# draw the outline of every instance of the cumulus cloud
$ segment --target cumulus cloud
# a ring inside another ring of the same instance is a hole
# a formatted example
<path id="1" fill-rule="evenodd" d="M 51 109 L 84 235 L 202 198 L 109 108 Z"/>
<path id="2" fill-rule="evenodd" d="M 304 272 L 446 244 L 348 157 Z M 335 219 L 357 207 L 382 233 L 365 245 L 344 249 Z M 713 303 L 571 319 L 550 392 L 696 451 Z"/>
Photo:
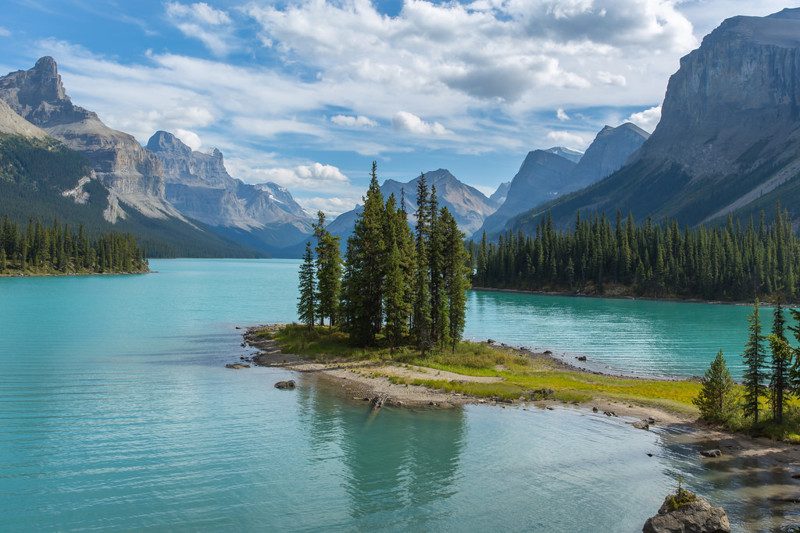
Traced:
<path id="1" fill-rule="evenodd" d="M 203 2 L 187 5 L 176 2 L 168 2 L 165 7 L 167 18 L 172 23 L 186 36 L 200 40 L 211 52 L 218 56 L 225 56 L 233 49 L 231 24 L 232 20 L 227 12 L 216 9 Z"/>
<path id="2" fill-rule="evenodd" d="M 626 122 L 632 122 L 644 130 L 652 133 L 655 129 L 659 122 L 661 117 L 661 105 L 631 114 L 626 120 Z"/>
<path id="3" fill-rule="evenodd" d="M 557 110 L 557 117 L 559 121 L 566 121 L 570 120 L 570 118 L 568 114 L 561 108 L 560 108 L 558 109 Z"/>
<path id="4" fill-rule="evenodd" d="M 368 128 L 375 127 L 379 124 L 377 122 L 363 115 L 356 116 L 342 115 L 338 115 L 331 117 L 331 121 L 336 124 L 342 126 L 354 128 Z"/>
<path id="5" fill-rule="evenodd" d="M 180 128 L 175 130 L 175 136 L 188 146 L 194 151 L 198 151 L 202 145 L 200 137 L 195 133 L 191 131 Z"/>
<path id="6" fill-rule="evenodd" d="M 398 111 L 392 119 L 392 124 L 394 129 L 400 131 L 404 131 L 419 135 L 430 135 L 437 136 L 450 134 L 451 132 L 438 122 L 426 122 L 419 117 L 411 113 L 403 111 Z"/>
<path id="7" fill-rule="evenodd" d="M 267 168 L 255 169 L 250 173 L 248 181 L 255 182 L 270 181 L 291 189 L 324 190 L 333 190 L 349 185 L 349 179 L 335 166 L 315 162 L 308 165 L 300 165 L 290 168 Z"/>
<path id="8" fill-rule="evenodd" d="M 546 139 L 557 144 L 557 145 L 575 149 L 584 150 L 590 143 L 592 138 L 588 138 L 585 134 L 561 130 L 563 131 L 551 131 L 546 134 Z"/>

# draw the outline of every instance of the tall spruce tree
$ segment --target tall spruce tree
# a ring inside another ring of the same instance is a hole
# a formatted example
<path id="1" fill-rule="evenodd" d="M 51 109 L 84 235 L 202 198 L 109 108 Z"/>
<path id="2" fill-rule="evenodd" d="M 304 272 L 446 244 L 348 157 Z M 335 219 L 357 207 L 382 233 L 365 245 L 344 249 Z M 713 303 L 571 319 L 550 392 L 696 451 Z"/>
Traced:
<path id="1" fill-rule="evenodd" d="M 432 345 L 431 326 L 431 305 L 429 255 L 428 247 L 430 238 L 431 224 L 429 205 L 429 193 L 425 176 L 421 173 L 417 187 L 417 202 L 415 240 L 416 256 L 417 260 L 414 279 L 413 298 L 413 333 L 423 357 Z"/>
<path id="2" fill-rule="evenodd" d="M 466 292 L 470 287 L 469 279 L 472 273 L 468 265 L 470 258 L 463 242 L 464 235 L 458 228 L 456 221 L 447 208 L 442 208 L 439 221 L 442 232 L 443 253 L 442 274 L 444 292 L 447 304 L 447 322 L 448 328 L 443 337 L 450 342 L 454 352 L 456 346 L 461 340 L 465 326 Z"/>
<path id="3" fill-rule="evenodd" d="M 315 326 L 315 318 L 317 313 L 316 296 L 317 292 L 316 287 L 314 258 L 313 256 L 311 242 L 307 241 L 299 272 L 299 293 L 297 308 L 298 315 L 301 322 L 311 328 Z"/>
<path id="4" fill-rule="evenodd" d="M 328 316 L 330 328 L 332 327 L 338 314 L 341 287 L 342 265 L 340 246 L 340 237 L 332 235 L 325 227 L 325 214 L 319 210 L 318 215 L 318 222 L 313 226 L 315 238 L 317 242 L 315 250 L 316 254 L 317 298 L 317 312 L 320 319 L 320 324 L 324 326 L 324 319 Z"/>
<path id="5" fill-rule="evenodd" d="M 759 309 L 759 302 L 756 298 L 752 314 L 748 317 L 749 327 L 749 334 L 743 355 L 745 367 L 743 378 L 745 391 L 744 398 L 744 404 L 745 416 L 752 417 L 754 425 L 758 423 L 759 405 L 759 398 L 763 395 L 765 387 L 764 383 L 767 377 L 766 370 L 765 338 L 762 332 Z"/>
<path id="6" fill-rule="evenodd" d="M 346 326 L 353 344 L 364 346 L 372 345 L 381 329 L 383 318 L 383 286 L 385 274 L 385 266 L 386 244 L 384 232 L 385 228 L 385 208 L 377 177 L 377 165 L 373 161 L 370 184 L 364 202 L 364 208 L 356 221 L 353 233 L 348 240 L 348 246 L 346 254 L 347 262 L 345 274 L 345 307 L 344 314 L 348 322 Z"/>
<path id="7" fill-rule="evenodd" d="M 780 298 L 777 298 L 773 313 L 773 325 L 769 340 L 771 352 L 771 373 L 769 386 L 770 390 L 770 402 L 773 413 L 773 418 L 778 424 L 782 423 L 784 401 L 784 397 L 790 386 L 789 371 L 791 367 L 792 349 L 785 336 L 785 318 Z"/>

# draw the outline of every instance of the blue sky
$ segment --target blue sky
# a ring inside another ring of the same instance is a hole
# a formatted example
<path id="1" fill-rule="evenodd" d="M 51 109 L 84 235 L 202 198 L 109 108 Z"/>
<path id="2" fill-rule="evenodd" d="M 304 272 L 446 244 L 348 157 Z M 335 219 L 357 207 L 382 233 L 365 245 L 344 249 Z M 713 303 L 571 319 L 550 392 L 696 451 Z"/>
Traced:
<path id="1" fill-rule="evenodd" d="M 5 0 L 0 25 L 0 73 L 31 68 L 40 55 L 55 57 L 66 89 L 75 104 L 97 112 L 109 126 L 131 133 L 143 144 L 159 128 L 176 134 L 195 149 L 220 148 L 230 174 L 247 182 L 273 181 L 286 186 L 308 210 L 322 209 L 332 215 L 351 209 L 365 191 L 371 162 L 377 160 L 380 178 L 411 179 L 423 171 L 446 168 L 463 181 L 489 194 L 498 184 L 511 179 L 529 150 L 559 145 L 584 150 L 604 124 L 616 126 L 629 119 L 650 132 L 655 127 L 669 76 L 677 70 L 680 58 L 698 46 L 703 37 L 726 18 L 740 14 L 763 16 L 800 3 L 765 0 L 483 0 L 442 2 L 414 0 L 207 1 Z"/>

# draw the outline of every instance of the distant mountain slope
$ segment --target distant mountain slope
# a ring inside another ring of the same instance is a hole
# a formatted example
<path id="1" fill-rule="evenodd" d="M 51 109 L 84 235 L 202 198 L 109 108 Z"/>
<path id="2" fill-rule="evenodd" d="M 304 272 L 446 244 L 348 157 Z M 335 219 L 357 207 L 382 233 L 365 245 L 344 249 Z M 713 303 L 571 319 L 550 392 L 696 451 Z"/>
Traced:
<path id="1" fill-rule="evenodd" d="M 763 209 L 771 217 L 777 199 L 788 209 L 796 227 L 800 219 L 800 54 L 800 9 L 788 9 L 768 17 L 734 17 L 726 20 L 704 39 L 700 47 L 681 59 L 680 69 L 670 79 L 662 108 L 661 121 L 653 134 L 624 167 L 605 180 L 584 190 L 532 210 L 511 223 L 509 227 L 532 231 L 540 217 L 551 211 L 555 225 L 564 228 L 571 224 L 578 209 L 586 216 L 593 212 L 631 212 L 638 221 L 652 215 L 657 221 L 668 216 L 686 224 L 713 223 L 724 219 L 729 213 L 746 219 Z"/>
<path id="2" fill-rule="evenodd" d="M 648 137 L 647 133 L 631 123 L 626 123 L 614 128 L 606 125 L 597 135 L 592 143 L 584 154 L 560 147 L 530 152 L 512 181 L 505 201 L 494 214 L 487 218 L 479 232 L 485 231 L 491 238 L 501 232 L 512 218 L 536 206 L 585 187 L 599 181 L 624 165 L 626 161 L 644 142 Z"/>
<path id="3" fill-rule="evenodd" d="M 498 205 L 502 205 L 502 203 L 506 200 L 511 183 L 510 181 L 501 183 L 495 191 L 488 199 Z"/>
<path id="4" fill-rule="evenodd" d="M 217 232 L 237 241 L 274 254 L 280 249 L 293 246 L 306 239 L 311 232 L 312 219 L 292 197 L 286 189 L 274 183 L 251 185 L 231 177 L 225 168 L 222 153 L 215 148 L 210 154 L 194 151 L 169 132 L 159 131 L 150 138 L 147 146 L 161 161 L 164 167 L 166 199 L 185 215 L 209 225 Z"/>
<path id="5" fill-rule="evenodd" d="M 461 182 L 447 170 L 443 169 L 425 173 L 426 181 L 429 187 L 435 187 L 440 207 L 446 206 L 453 215 L 460 229 L 468 236 L 472 235 L 476 229 L 480 227 L 484 219 L 496 209 L 497 205 L 475 188 Z M 405 196 L 405 207 L 411 218 L 417 209 L 416 200 L 416 188 L 419 181 L 418 177 L 404 183 L 390 179 L 386 180 L 380 188 L 385 200 L 393 193 L 399 206 L 402 192 Z M 333 234 L 343 237 L 343 242 L 352 231 L 357 215 L 363 207 L 359 206 L 355 209 L 342 214 L 329 225 L 329 229 Z"/>
<path id="6" fill-rule="evenodd" d="M 129 216 L 113 225 L 103 216 L 108 204 L 107 200 L 108 190 L 93 175 L 91 163 L 81 154 L 50 137 L 42 139 L 0 133 L 0 216 L 7 215 L 25 228 L 30 217 L 40 218 L 44 223 L 51 223 L 57 215 L 60 224 L 68 224 L 73 230 L 82 225 L 88 235 L 95 236 L 113 231 L 135 233 L 138 242 L 147 252 L 150 257 L 198 256 L 221 257 L 227 256 L 246 257 L 260 257 L 265 255 L 222 237 L 200 225 L 176 224 L 169 219 L 150 219 L 122 202 L 121 207 L 129 211 Z"/>
<path id="7" fill-rule="evenodd" d="M 217 234 L 198 222 L 189 220 L 166 200 L 162 165 L 156 156 L 144 148 L 130 135 L 108 128 L 94 113 L 74 105 L 66 94 L 53 58 L 43 57 L 28 71 L 16 71 L 0 78 L 0 132 L 7 133 L 0 138 L 0 158 L 6 165 L 0 173 L 3 196 L 0 200 L 0 214 L 6 213 L 22 222 L 33 214 L 45 220 L 58 216 L 62 222 L 85 226 L 88 232 L 132 231 L 151 256 L 262 256 L 266 255 Z"/>

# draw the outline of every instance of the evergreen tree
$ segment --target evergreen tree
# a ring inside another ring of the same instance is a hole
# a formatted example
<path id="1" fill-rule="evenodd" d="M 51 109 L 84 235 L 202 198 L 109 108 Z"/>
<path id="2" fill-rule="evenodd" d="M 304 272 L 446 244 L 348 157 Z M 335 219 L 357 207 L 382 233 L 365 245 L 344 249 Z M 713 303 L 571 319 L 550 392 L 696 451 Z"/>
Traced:
<path id="1" fill-rule="evenodd" d="M 724 423 L 730 416 L 734 402 L 733 390 L 734 386 L 721 349 L 706 371 L 701 382 L 701 390 L 693 402 L 699 409 L 703 419 L 718 423 Z"/>
<path id="2" fill-rule="evenodd" d="M 405 277 L 401 266 L 402 264 L 401 255 L 397 243 L 392 239 L 391 250 L 387 257 L 386 274 L 384 290 L 384 307 L 386 319 L 386 335 L 390 344 L 390 352 L 393 353 L 395 348 L 401 341 L 408 330 L 408 319 L 410 312 L 410 308 L 406 293 L 407 289 Z"/>
<path id="3" fill-rule="evenodd" d="M 415 242 L 417 262 L 414 279 L 413 298 L 413 332 L 420 350 L 423 357 L 431 346 L 431 305 L 429 261 L 428 245 L 430 236 L 430 212 L 428 206 L 428 189 L 424 174 L 421 174 L 417 186 L 417 202 Z"/>
<path id="4" fill-rule="evenodd" d="M 440 219 L 443 236 L 443 285 L 447 303 L 447 321 L 448 327 L 445 337 L 452 345 L 454 352 L 456 346 L 461 340 L 465 326 L 466 292 L 470 286 L 469 281 L 472 271 L 468 266 L 469 256 L 463 242 L 464 235 L 458 228 L 455 219 L 446 208 L 442 208 Z"/>
<path id="5" fill-rule="evenodd" d="M 745 367 L 743 375 L 745 391 L 744 398 L 745 415 L 753 418 L 754 425 L 758 423 L 759 399 L 765 390 L 764 382 L 766 378 L 765 366 L 766 368 L 765 337 L 761 334 L 762 329 L 759 311 L 759 303 L 756 299 L 753 312 L 748 318 L 749 326 L 749 335 L 743 355 Z"/>
<path id="6" fill-rule="evenodd" d="M 311 242 L 307 241 L 299 273 L 299 293 L 297 311 L 301 322 L 311 328 L 315 326 L 315 317 L 317 313 L 315 270 L 314 258 L 313 256 Z"/>
<path id="7" fill-rule="evenodd" d="M 329 326 L 333 326 L 338 312 L 341 287 L 342 265 L 340 246 L 340 238 L 331 234 L 325 227 L 325 214 L 319 210 L 318 215 L 318 221 L 313 227 L 317 243 L 315 249 L 316 254 L 317 302 L 317 313 L 320 319 L 320 324 L 324 325 L 325 316 L 329 318 Z"/>
<path id="8" fill-rule="evenodd" d="M 784 397 L 789 387 L 789 370 L 791 366 L 792 350 L 785 337 L 785 319 L 780 298 L 777 298 L 773 313 L 773 326 L 769 340 L 771 351 L 772 369 L 769 386 L 770 390 L 770 402 L 773 412 L 773 419 L 780 424 L 782 420 L 783 413 Z"/>
<path id="9" fill-rule="evenodd" d="M 344 293 L 346 297 L 344 314 L 348 321 L 347 327 L 352 343 L 363 346 L 373 345 L 376 336 L 380 331 L 383 319 L 382 309 L 383 297 L 382 292 L 385 273 L 385 263 L 386 245 L 384 232 L 385 228 L 385 208 L 376 173 L 377 165 L 373 162 L 370 185 L 364 200 L 364 209 L 356 221 L 353 233 L 348 240 L 347 261 L 345 280 L 346 286 Z"/>

